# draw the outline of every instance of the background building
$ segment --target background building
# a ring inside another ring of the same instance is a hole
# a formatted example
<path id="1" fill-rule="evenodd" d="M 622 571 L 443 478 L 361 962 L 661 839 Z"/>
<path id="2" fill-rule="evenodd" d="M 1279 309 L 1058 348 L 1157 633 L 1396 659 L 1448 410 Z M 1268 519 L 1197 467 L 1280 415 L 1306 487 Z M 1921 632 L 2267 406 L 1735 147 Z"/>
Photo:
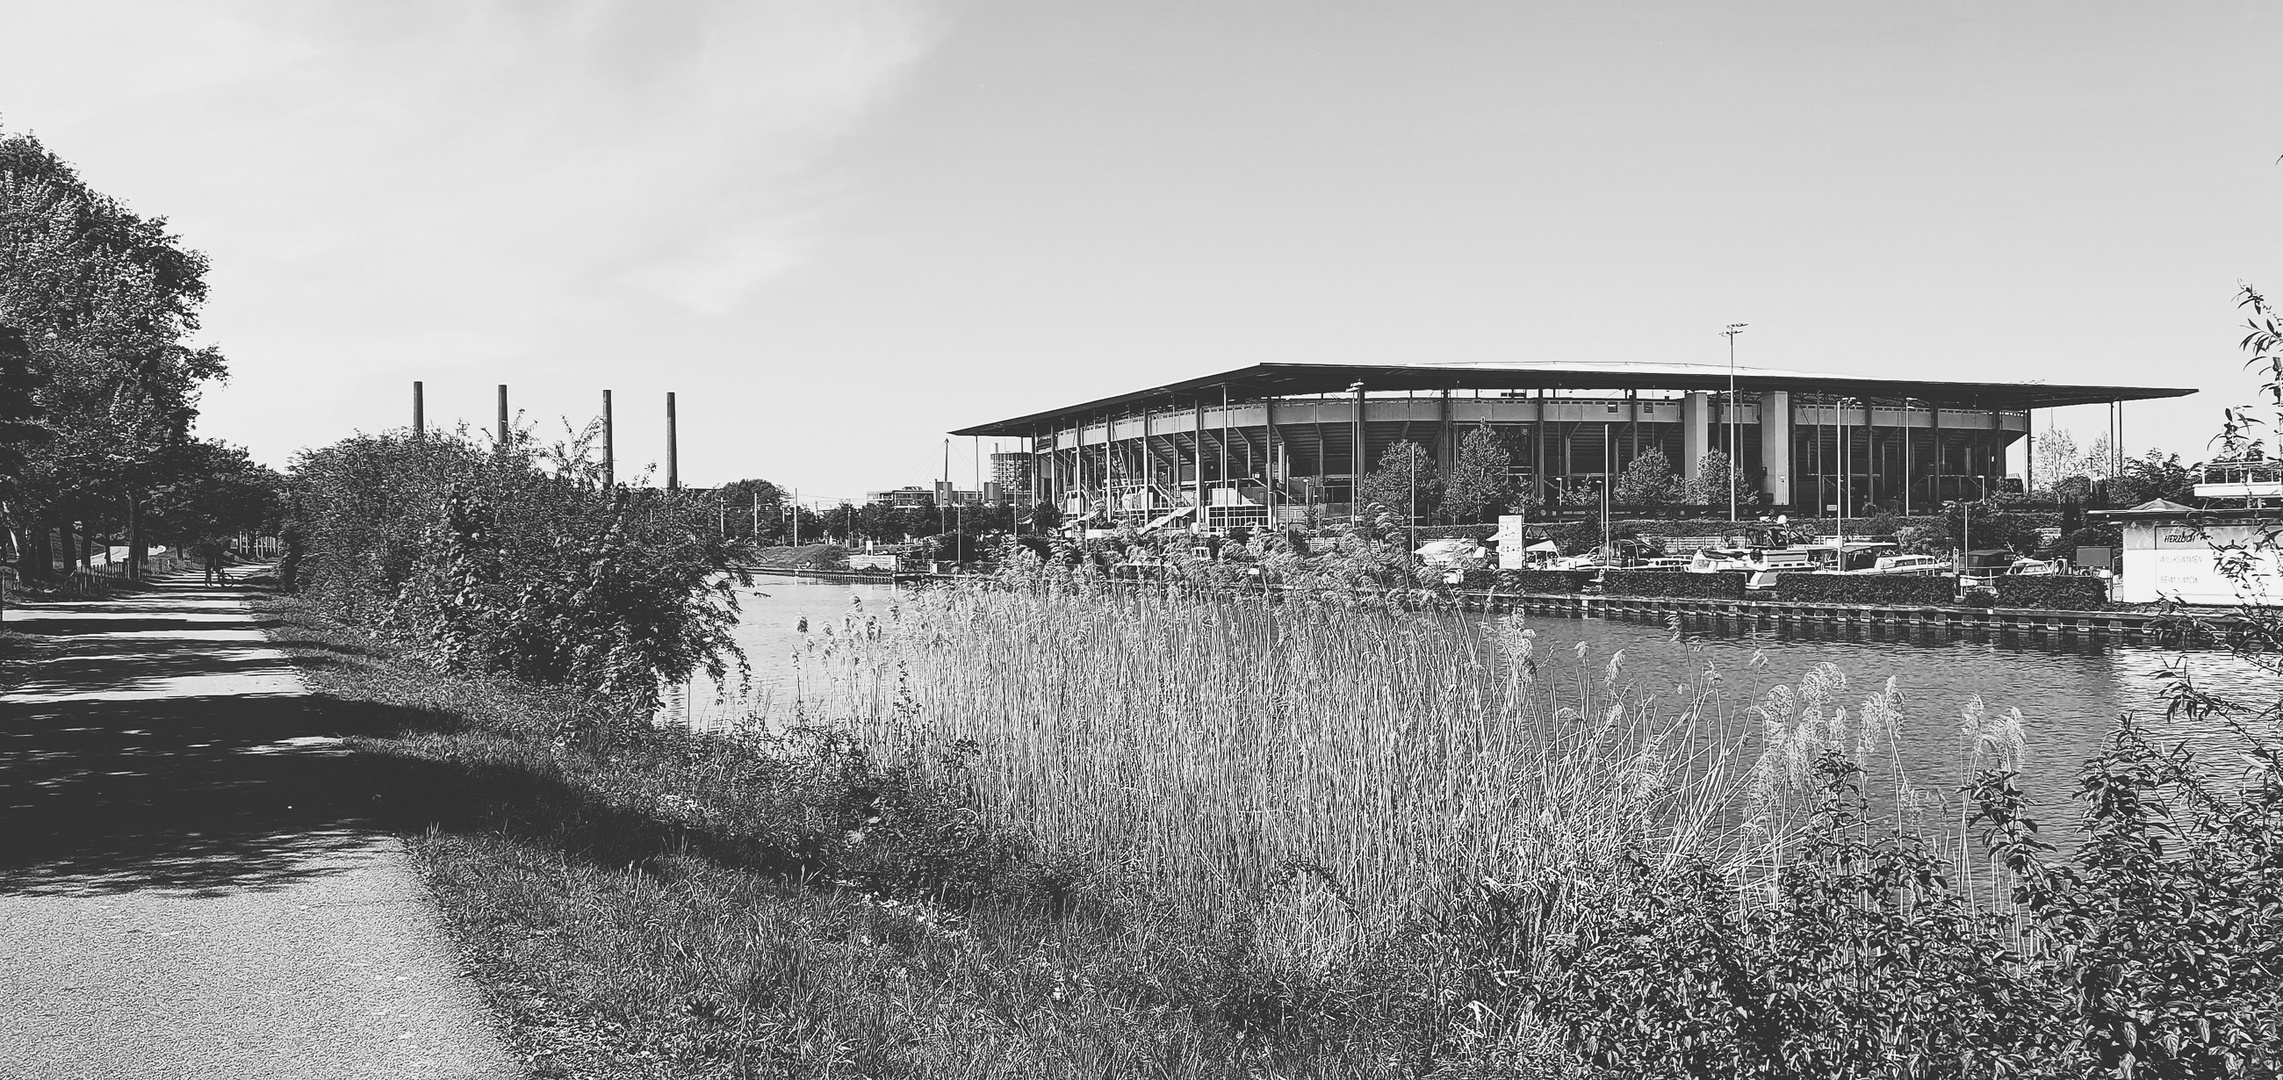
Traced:
<path id="1" fill-rule="evenodd" d="M 898 509 L 911 509 L 923 507 L 978 506 L 987 503 L 986 492 L 958 489 L 947 483 L 939 481 L 930 486 L 913 485 L 891 490 L 868 492 L 866 503 L 889 506 Z"/>
<path id="2" fill-rule="evenodd" d="M 1757 508 L 1818 513 L 1844 506 L 1852 515 L 1876 504 L 1907 512 L 2004 490 L 2008 447 L 2031 436 L 2034 409 L 2110 402 L 2121 427 L 2122 402 L 2188 395 L 2191 389 L 2012 382 L 1944 382 L 1664 363 L 1506 364 L 1262 364 L 965 428 L 954 435 L 1026 439 L 1030 497 L 1051 500 L 1070 514 L 1150 519 L 1202 506 L 1212 527 L 1349 516 L 1356 478 L 1397 441 L 1420 443 L 1447 476 L 1464 433 L 1482 423 L 1497 431 L 1512 452 L 1517 480 L 1544 505 L 1592 488 L 1650 449 L 1663 451 L 1680 475 L 1693 479 L 1708 451 L 1731 452 L 1757 495 Z"/>
<path id="3" fill-rule="evenodd" d="M 993 452 L 990 457 L 992 483 L 1006 499 L 1019 499 L 1029 492 L 1032 469 L 1031 455 L 1026 452 Z"/>

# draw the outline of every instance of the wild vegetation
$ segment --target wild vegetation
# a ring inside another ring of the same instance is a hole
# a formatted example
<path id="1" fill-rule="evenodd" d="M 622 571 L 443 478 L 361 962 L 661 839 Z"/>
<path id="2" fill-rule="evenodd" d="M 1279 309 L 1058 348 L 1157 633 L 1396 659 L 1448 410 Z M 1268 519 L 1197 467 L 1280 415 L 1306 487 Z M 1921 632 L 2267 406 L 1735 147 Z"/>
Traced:
<path id="1" fill-rule="evenodd" d="M 374 629 L 449 670 L 508 674 L 534 683 L 576 686 L 615 706 L 619 721 L 646 721 L 662 681 L 679 682 L 701 669 L 719 683 L 745 663 L 730 633 L 737 616 L 731 542 L 722 535 L 711 503 L 670 493 L 606 484 L 580 442 L 540 449 L 518 435 L 504 445 L 484 447 L 463 433 L 363 435 L 301 454 L 291 469 L 292 510 L 280 583 L 338 619 Z"/>

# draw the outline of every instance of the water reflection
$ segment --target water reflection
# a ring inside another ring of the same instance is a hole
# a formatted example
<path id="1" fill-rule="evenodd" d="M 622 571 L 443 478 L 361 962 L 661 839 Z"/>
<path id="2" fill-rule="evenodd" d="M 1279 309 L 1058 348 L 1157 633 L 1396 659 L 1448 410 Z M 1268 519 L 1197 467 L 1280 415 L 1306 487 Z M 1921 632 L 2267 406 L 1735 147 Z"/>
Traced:
<path id="1" fill-rule="evenodd" d="M 1552 678 L 1570 681 L 1583 669 L 1595 679 L 1612 651 L 1625 649 L 1627 675 L 1644 693 L 1688 686 L 1707 664 L 1721 676 L 1730 708 L 1745 708 L 1822 661 L 1834 664 L 1849 680 L 1843 700 L 1852 707 L 1893 677 L 1902 693 L 1904 718 L 1895 740 L 1901 764 L 1919 787 L 1945 791 L 1966 780 L 1969 768 L 1960 726 L 1961 712 L 1976 696 L 1994 713 L 2019 708 L 2026 729 L 2025 786 L 2041 804 L 2064 798 L 2074 789 L 2077 767 L 2102 746 L 2118 715 L 2131 711 L 2153 719 L 2152 730 L 2199 744 L 2225 737 L 2217 723 L 2166 725 L 2158 675 L 2167 665 L 2184 665 L 2198 682 L 2215 692 L 2251 703 L 2271 701 L 2276 689 L 2270 673 L 2224 652 L 2182 650 L 2149 644 L 2005 634 L 1959 637 L 1931 629 L 1797 626 L 1746 631 L 1711 619 L 1682 621 L 1679 633 L 1652 623 L 1529 615 Z M 726 701 L 701 679 L 668 705 L 670 719 L 713 731 L 750 715 L 783 719 L 797 690 L 793 656 L 803 639 L 799 624 L 840 620 L 856 597 L 877 612 L 896 593 L 892 586 L 771 578 L 742 593 L 743 616 L 738 636 L 754 668 L 750 696 Z M 1580 642 L 1588 648 L 1584 660 L 1572 658 Z"/>

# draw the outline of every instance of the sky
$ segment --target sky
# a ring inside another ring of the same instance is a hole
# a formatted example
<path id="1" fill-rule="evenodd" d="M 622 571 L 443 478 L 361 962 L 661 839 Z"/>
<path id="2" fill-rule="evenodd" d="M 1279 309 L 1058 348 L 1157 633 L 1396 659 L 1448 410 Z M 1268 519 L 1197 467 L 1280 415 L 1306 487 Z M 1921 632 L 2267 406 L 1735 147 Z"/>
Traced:
<path id="1" fill-rule="evenodd" d="M 199 430 L 283 467 L 299 449 L 410 423 L 410 383 L 425 382 L 429 423 L 489 425 L 501 382 L 525 425 L 545 439 L 592 418 L 613 389 L 622 469 L 664 459 L 664 394 L 678 394 L 683 481 L 703 485 L 761 476 L 825 501 L 936 478 L 947 430 L 1257 362 L 1726 361 L 1722 325 L 1741 321 L 1740 364 L 1833 372 L 2198 387 L 2193 398 L 2128 406 L 2126 444 L 2200 457 L 2224 407 L 2250 398 L 2234 295 L 2245 282 L 2283 292 L 2277 211 L 2283 141 L 2265 76 L 2283 12 L 2275 3 L 1188 3 L 554 0 L 0 3 L 0 32 L 22 43 L 0 67 L 0 130 L 35 133 L 98 188 L 171 225 L 214 263 L 202 335 L 231 359 L 229 384 L 208 391 Z M 2099 406 L 2039 415 L 2088 443 L 2107 423 Z M 989 445 L 959 440 L 950 457 L 963 487 Z"/>

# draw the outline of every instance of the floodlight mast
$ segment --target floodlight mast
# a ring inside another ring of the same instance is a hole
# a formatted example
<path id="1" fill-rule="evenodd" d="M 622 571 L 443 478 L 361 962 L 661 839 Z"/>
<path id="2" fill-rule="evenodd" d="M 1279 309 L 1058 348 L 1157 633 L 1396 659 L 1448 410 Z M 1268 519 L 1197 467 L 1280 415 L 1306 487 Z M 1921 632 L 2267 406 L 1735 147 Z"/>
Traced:
<path id="1" fill-rule="evenodd" d="M 1749 324 L 1737 323 L 1727 325 L 1721 333 L 1728 338 L 1729 364 L 1729 378 L 1728 423 L 1730 429 L 1727 448 L 1728 465 L 1724 479 L 1728 490 L 1731 524 L 1738 522 L 1735 476 L 1740 468 L 1739 428 L 1736 415 L 1737 399 L 1735 353 L 1735 338 Z"/>

